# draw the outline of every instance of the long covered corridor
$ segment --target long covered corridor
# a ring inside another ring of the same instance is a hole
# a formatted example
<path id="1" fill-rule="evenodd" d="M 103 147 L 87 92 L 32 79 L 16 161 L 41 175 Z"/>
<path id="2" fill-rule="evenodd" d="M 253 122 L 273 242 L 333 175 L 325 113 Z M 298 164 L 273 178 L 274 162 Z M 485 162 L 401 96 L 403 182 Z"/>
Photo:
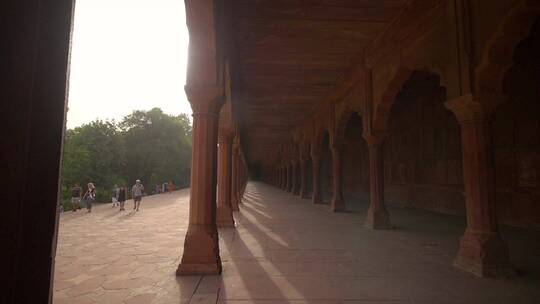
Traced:
<path id="1" fill-rule="evenodd" d="M 358 303 L 538 303 L 540 299 L 540 258 L 530 256 L 527 252 L 540 250 L 540 234 L 505 228 L 502 233 L 512 249 L 512 260 L 517 267 L 528 270 L 525 277 L 511 280 L 482 280 L 450 266 L 458 250 L 455 240 L 462 232 L 465 224 L 462 218 L 413 209 L 389 208 L 396 230 L 372 230 L 363 226 L 367 201 L 358 201 L 359 211 L 334 214 L 327 206 L 311 204 L 310 200 L 295 197 L 262 183 L 252 182 L 247 186 L 240 212 L 235 213 L 237 227 L 220 229 L 220 252 L 223 268 L 222 276 L 174 276 L 182 246 L 179 242 L 186 234 L 189 192 L 185 190 L 145 198 L 140 213 L 120 213 L 109 206 L 99 206 L 93 214 L 66 213 L 61 216 L 61 226 L 58 245 L 54 303 L 217 303 Z"/>
<path id="2" fill-rule="evenodd" d="M 156 202 L 155 216 L 168 220 L 149 219 L 150 211 L 139 215 L 153 224 L 131 228 L 153 230 L 155 238 L 175 235 L 162 244 L 166 272 L 154 274 L 178 290 L 187 281 L 186 297 L 199 302 L 221 300 L 311 300 L 416 303 L 538 303 L 540 198 L 540 0 L 184 0 L 190 40 L 185 91 L 193 112 L 190 193 L 184 192 L 183 202 Z M 5 217 L 0 228 L 4 269 L 0 273 L 8 291 L 0 294 L 2 303 L 47 303 L 52 298 L 51 281 L 62 275 L 54 266 L 62 267 L 62 229 L 57 254 L 59 169 L 65 125 L 66 96 L 73 0 L 58 0 L 54 6 L 43 6 L 39 0 L 28 0 L 34 5 L 16 4 L 3 15 L 14 25 L 8 29 L 8 68 L 5 72 L 8 114 L 4 138 L 8 181 Z M 111 278 L 106 276 L 90 283 L 100 291 Z M 143 247 L 149 233 L 143 231 L 134 241 Z M 142 286 L 150 293 L 160 285 L 154 281 Z M 70 295 L 70 282 L 54 296 Z M 174 222 L 181 226 L 161 233 Z M 132 290 L 124 296 L 135 296 L 141 290 Z M 154 297 L 165 297 L 163 290 Z"/>

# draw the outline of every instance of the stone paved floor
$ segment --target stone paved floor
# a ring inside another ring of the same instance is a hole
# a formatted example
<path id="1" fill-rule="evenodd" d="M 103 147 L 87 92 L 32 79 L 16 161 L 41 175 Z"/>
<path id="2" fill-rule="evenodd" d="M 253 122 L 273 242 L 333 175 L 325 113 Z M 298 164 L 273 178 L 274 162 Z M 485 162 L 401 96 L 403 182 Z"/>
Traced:
<path id="1" fill-rule="evenodd" d="M 263 304 L 286 303 L 414 304 L 426 303 L 540 303 L 540 234 L 504 228 L 504 237 L 509 241 L 513 261 L 521 271 L 521 275 L 509 280 L 477 279 L 450 266 L 457 250 L 457 240 L 464 227 L 463 219 L 416 210 L 389 209 L 397 229 L 388 231 L 371 231 L 362 226 L 366 204 L 348 205 L 355 212 L 331 213 L 327 205 L 313 205 L 307 200 L 301 200 L 265 184 L 249 183 L 241 213 L 236 213 L 237 229 L 220 229 L 220 247 L 224 271 L 222 276 L 204 276 L 176 277 L 174 273 L 181 257 L 188 212 L 188 190 L 144 198 L 140 212 L 120 212 L 109 205 L 95 207 L 92 213 L 65 213 L 61 214 L 54 287 L 54 303 L 127 303 L 221 303 L 238 304 L 259 303 Z"/>

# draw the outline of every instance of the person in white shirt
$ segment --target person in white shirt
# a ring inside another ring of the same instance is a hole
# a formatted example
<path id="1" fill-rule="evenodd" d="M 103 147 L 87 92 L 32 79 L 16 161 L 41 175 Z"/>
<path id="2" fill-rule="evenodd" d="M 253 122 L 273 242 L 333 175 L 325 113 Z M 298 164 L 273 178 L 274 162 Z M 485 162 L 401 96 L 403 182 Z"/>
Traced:
<path id="1" fill-rule="evenodd" d="M 114 206 L 119 205 L 118 199 L 118 195 L 119 187 L 118 189 L 117 185 L 114 185 L 113 189 L 112 187 L 111 195 L 112 203 L 112 207 L 116 207 Z"/>
<path id="2" fill-rule="evenodd" d="M 134 209 L 135 211 L 139 211 L 139 209 L 142 198 L 144 191 L 144 186 L 142 185 L 140 180 L 136 180 L 136 184 L 132 187 L 132 194 L 134 201 Z"/>

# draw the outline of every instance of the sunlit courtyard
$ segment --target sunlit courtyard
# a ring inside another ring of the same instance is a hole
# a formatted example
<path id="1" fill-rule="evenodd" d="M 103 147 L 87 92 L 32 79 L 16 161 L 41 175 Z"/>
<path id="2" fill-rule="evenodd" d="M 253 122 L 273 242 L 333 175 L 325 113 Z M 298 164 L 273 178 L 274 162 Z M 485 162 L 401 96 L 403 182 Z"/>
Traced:
<path id="1" fill-rule="evenodd" d="M 384 231 L 374 231 L 363 227 L 364 204 L 351 205 L 353 212 L 334 213 L 325 205 L 314 205 L 308 200 L 299 199 L 266 184 L 252 182 L 248 185 L 240 212 L 236 212 L 237 228 L 220 229 L 220 250 L 223 266 L 223 276 L 176 276 L 175 272 L 180 260 L 188 219 L 189 190 L 144 197 L 140 212 L 132 212 L 132 201 L 126 201 L 126 211 L 120 212 L 109 204 L 96 206 L 90 214 L 83 210 L 61 214 L 54 286 L 54 303 L 238 303 L 450 303 L 498 303 L 538 303 L 540 296 L 538 286 L 539 260 L 526 253 L 540 245 L 533 240 L 537 235 L 519 235 L 514 230 L 504 231 L 513 253 L 513 262 L 520 268 L 528 268 L 530 272 L 509 280 L 480 279 L 452 267 L 452 261 L 457 251 L 456 239 L 462 232 L 464 224 L 462 219 L 417 210 L 390 208 L 397 229 Z"/>

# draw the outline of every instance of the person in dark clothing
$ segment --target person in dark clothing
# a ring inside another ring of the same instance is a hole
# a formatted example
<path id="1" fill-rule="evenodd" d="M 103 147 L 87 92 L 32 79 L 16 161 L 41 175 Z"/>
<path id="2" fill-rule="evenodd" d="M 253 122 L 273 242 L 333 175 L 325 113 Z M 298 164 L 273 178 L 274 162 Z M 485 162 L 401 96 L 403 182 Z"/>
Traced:
<path id="1" fill-rule="evenodd" d="M 71 198 L 72 212 L 74 212 L 81 208 L 80 205 L 81 199 L 82 189 L 78 184 L 74 184 L 76 185 L 71 189 L 72 195 L 71 193 Z"/>
<path id="2" fill-rule="evenodd" d="M 119 211 L 125 211 L 124 206 L 126 199 L 126 188 L 125 186 L 121 186 L 118 191 L 118 201 L 120 205 L 120 207 Z"/>

